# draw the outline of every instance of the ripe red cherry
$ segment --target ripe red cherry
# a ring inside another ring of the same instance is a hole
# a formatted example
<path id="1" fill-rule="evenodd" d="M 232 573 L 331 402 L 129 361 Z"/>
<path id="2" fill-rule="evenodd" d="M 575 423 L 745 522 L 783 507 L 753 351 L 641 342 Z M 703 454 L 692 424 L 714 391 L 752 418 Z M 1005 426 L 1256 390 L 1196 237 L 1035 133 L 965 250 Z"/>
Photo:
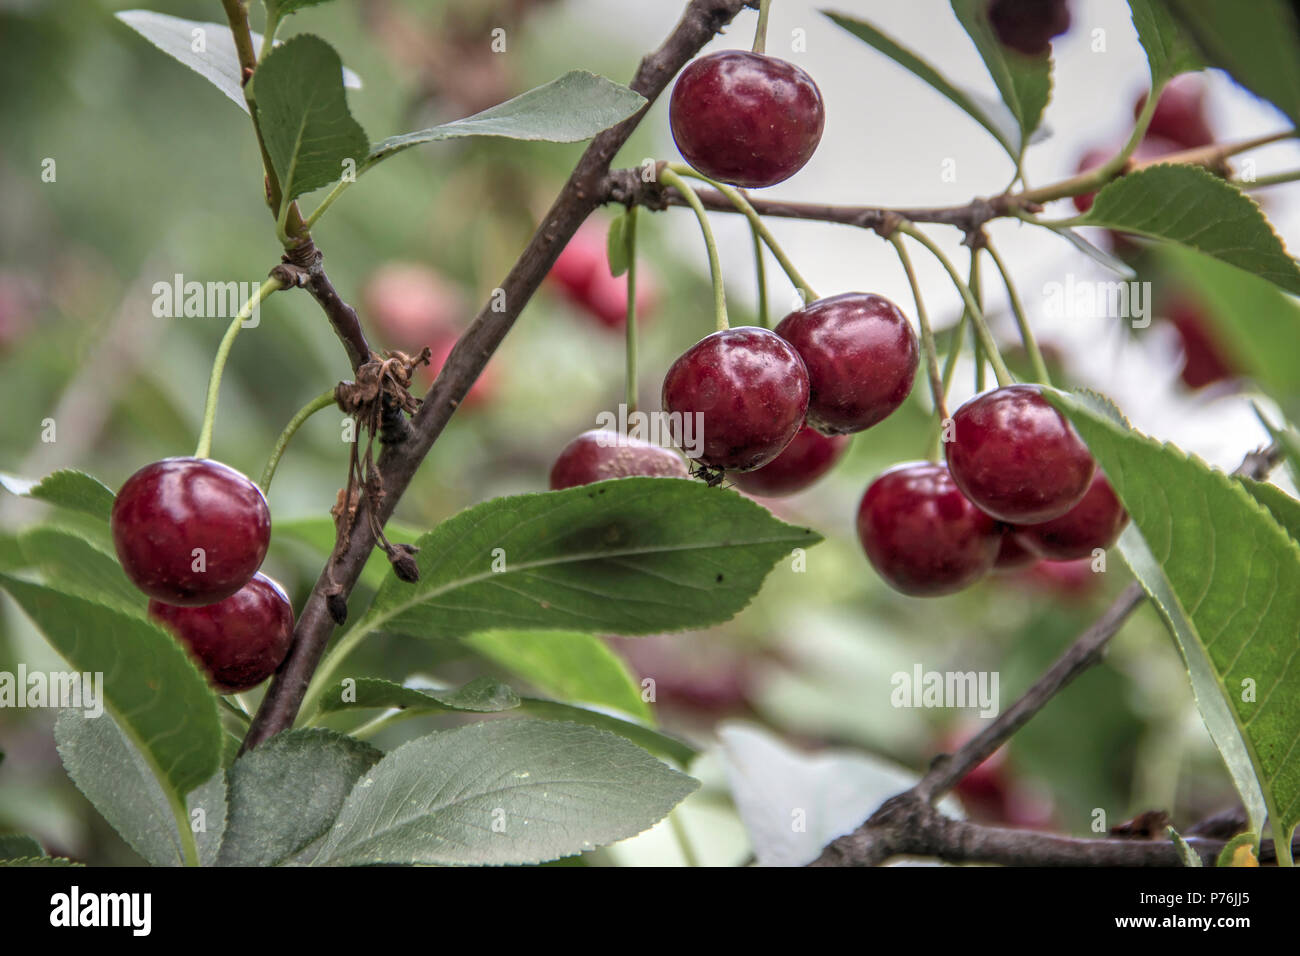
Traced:
<path id="1" fill-rule="evenodd" d="M 895 589 L 912 596 L 933 596 L 954 593 L 976 582 L 992 569 L 1000 545 L 1001 529 L 992 518 L 977 508 L 961 493 L 946 467 L 927 461 L 896 466 L 882 474 L 869 486 L 859 505 L 856 530 L 868 558 L 882 578 Z"/>
<path id="2" fill-rule="evenodd" d="M 260 566 L 268 548 L 271 528 L 269 509 L 261 492 L 248 478 L 232 468 L 212 460 L 183 457 L 160 460 L 140 469 L 125 482 L 115 500 L 111 515 L 111 527 L 117 554 L 127 576 L 148 596 L 170 604 L 192 606 L 211 604 L 235 593 L 247 583 Z"/>
<path id="3" fill-rule="evenodd" d="M 1166 309 L 1168 319 L 1176 328 L 1183 348 L 1184 362 L 1180 376 L 1185 385 L 1194 389 L 1232 378 L 1238 374 L 1237 366 L 1222 344 L 1212 322 L 1206 316 L 1202 306 L 1196 300 L 1179 295 Z"/>
<path id="4" fill-rule="evenodd" d="M 1001 521 L 1017 525 L 1041 523 L 1062 516 L 1079 502 L 1088 490 L 1096 466 L 1091 454 L 1065 417 L 1045 401 L 1036 385 L 1012 385 L 979 395 L 962 405 L 953 416 L 953 437 L 945 446 L 948 465 L 958 487 L 979 508 Z"/>
<path id="5" fill-rule="evenodd" d="M 579 435 L 563 449 L 552 468 L 549 485 L 552 491 L 609 479 L 637 476 L 687 478 L 689 474 L 683 459 L 674 451 L 608 430 L 590 430 Z"/>
<path id="6" fill-rule="evenodd" d="M 379 268 L 369 278 L 363 291 L 366 316 L 374 325 L 382 341 L 395 348 L 410 352 L 417 352 L 436 338 L 451 333 L 456 323 L 466 311 L 464 300 L 457 288 L 431 268 L 415 263 L 390 263 Z"/>
<path id="7" fill-rule="evenodd" d="M 549 280 L 572 302 L 606 328 L 623 330 L 626 320 L 627 296 L 626 276 L 614 277 L 609 268 L 604 230 L 587 223 L 574 236 L 561 252 L 548 275 Z M 638 261 L 636 302 L 638 322 L 653 314 L 657 296 L 654 274 Z"/>
<path id="8" fill-rule="evenodd" d="M 1060 517 L 1046 522 L 1019 527 L 1014 534 L 1015 539 L 1026 548 L 1043 558 L 1056 561 L 1066 561 L 1091 557 L 1095 548 L 1108 549 L 1114 544 L 1128 521 L 1128 515 L 1103 472 L 1097 469 L 1087 491 L 1080 502 Z"/>
<path id="9" fill-rule="evenodd" d="M 809 161 L 820 140 L 824 124 L 824 106 L 820 92 L 811 77 L 799 67 L 778 58 L 740 50 L 728 50 L 697 58 L 682 71 L 670 96 L 670 127 L 680 153 L 696 170 L 712 178 L 743 187 L 767 187 L 789 178 Z"/>
<path id="10" fill-rule="evenodd" d="M 988 6 L 988 16 L 993 29 L 1001 44 L 1028 56 L 1041 56 L 1049 53 L 1051 39 L 1067 31 L 1071 20 L 1066 0 L 991 0 Z"/>
<path id="11" fill-rule="evenodd" d="M 1214 135 L 1209 127 L 1204 108 L 1205 87 L 1202 78 L 1195 74 L 1183 74 L 1171 80 L 1165 87 L 1158 99 L 1146 135 L 1170 140 L 1184 150 L 1214 143 Z M 1141 113 L 1147 98 L 1145 92 L 1137 100 L 1134 109 L 1134 119 Z"/>
<path id="12" fill-rule="evenodd" d="M 994 570 L 998 572 L 1007 572 L 1025 569 L 1039 562 L 1039 556 L 1027 548 L 1020 542 L 1015 533 L 1015 529 L 1008 527 L 1003 531 L 997 556 L 995 562 Z"/>
<path id="13" fill-rule="evenodd" d="M 241 692 L 256 686 L 273 673 L 286 656 L 293 638 L 294 614 L 286 594 L 277 583 L 259 572 L 236 593 L 216 603 L 197 607 L 177 607 L 154 600 L 149 603 L 149 615 L 177 636 L 196 657 L 216 688 L 223 693 Z"/>
<path id="14" fill-rule="evenodd" d="M 841 434 L 862 431 L 883 420 L 899 406 L 909 394 L 918 365 L 918 347 L 915 333 L 899 309 L 889 300 L 875 294 L 845 293 L 816 301 L 782 319 L 775 331 L 797 349 L 808 370 L 810 393 L 807 423 L 825 434 Z"/>
<path id="15" fill-rule="evenodd" d="M 688 416 L 702 415 L 702 449 L 697 461 L 712 468 L 741 471 L 756 469 L 772 460 L 788 445 L 803 424 L 808 405 L 809 387 L 806 366 L 792 345 L 771 331 L 754 327 L 740 327 L 719 331 L 707 336 L 679 357 L 669 369 L 662 387 L 662 405 L 666 412 Z"/>
<path id="16" fill-rule="evenodd" d="M 826 436 L 804 425 L 785 449 L 769 463 L 753 471 L 739 473 L 734 476 L 735 484 L 742 489 L 753 494 L 770 497 L 777 497 L 796 493 L 812 485 L 834 466 L 842 456 L 851 439 L 847 436 Z"/>

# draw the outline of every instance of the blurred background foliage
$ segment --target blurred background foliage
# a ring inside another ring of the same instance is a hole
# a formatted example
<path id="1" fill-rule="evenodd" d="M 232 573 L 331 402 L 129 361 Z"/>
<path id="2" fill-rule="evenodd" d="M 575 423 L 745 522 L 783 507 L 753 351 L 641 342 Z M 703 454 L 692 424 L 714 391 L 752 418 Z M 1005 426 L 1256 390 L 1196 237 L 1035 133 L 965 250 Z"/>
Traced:
<path id="1" fill-rule="evenodd" d="M 226 320 L 153 317 L 151 286 L 180 272 L 188 280 L 259 281 L 279 258 L 248 119 L 198 76 L 159 53 L 111 16 L 124 3 L 0 2 L 0 110 L 0 467 L 33 478 L 59 467 L 82 467 L 114 488 L 146 461 L 193 450 L 211 360 Z M 827 535 L 801 575 L 779 565 L 753 605 L 728 625 L 705 632 L 612 642 L 637 671 L 656 678 L 663 725 L 701 742 L 720 718 L 745 715 L 801 745 L 865 748 L 921 770 L 937 749 L 974 731 L 978 719 L 949 711 L 892 708 L 890 676 L 920 661 L 926 670 L 998 671 L 1003 705 L 1010 702 L 1106 604 L 1127 578 L 1117 559 L 1109 575 L 1058 569 L 997 577 L 954 597 L 924 602 L 896 595 L 871 572 L 856 542 L 853 521 L 858 495 L 879 470 L 924 454 L 928 413 L 920 387 L 900 412 L 854 441 L 850 455 L 815 489 L 770 507 Z M 1114 824 L 1150 807 L 1169 807 L 1181 823 L 1231 802 L 1231 786 L 1195 712 L 1180 660 L 1154 614 L 1144 608 L 1116 641 L 1108 660 L 1058 697 L 969 789 L 967 810 L 981 818 L 1087 834 L 1096 807 Z M 466 138 L 409 151 L 350 191 L 315 231 L 332 279 L 382 343 L 370 281 L 381 268 L 404 262 L 435 273 L 450 304 L 446 322 L 464 325 L 507 271 L 583 147 Z M 580 65 L 624 82 L 654 36 L 591 47 L 568 4 L 535 0 L 365 0 L 325 5 L 290 19 L 284 35 L 306 30 L 327 37 L 365 82 L 349 103 L 372 140 L 469 114 Z M 542 490 L 559 448 L 622 400 L 623 342 L 547 284 L 491 362 L 484 396 L 457 415 L 400 505 L 399 523 L 419 531 L 488 496 Z M 256 477 L 279 430 L 298 407 L 349 372 L 343 352 L 309 296 L 286 292 L 264 304 L 260 325 L 239 338 L 224 381 L 213 456 Z M 104 865 L 137 861 L 69 782 L 53 749 L 51 712 L 4 710 L 0 712 L 0 828 L 37 833 L 50 851 Z M 657 295 L 640 344 L 641 402 L 656 408 L 658 384 L 670 360 L 709 328 L 711 310 L 701 246 L 675 240 L 662 221 L 688 212 L 641 216 L 640 254 Z M 276 523 L 324 522 L 346 471 L 340 414 L 328 411 L 312 419 L 290 446 L 269 496 Z M 494 671 L 455 643 L 380 636 L 360 652 L 355 670 L 401 680 L 419 673 L 454 681 Z M 5 598 L 0 619 L 0 670 L 59 666 L 23 616 Z M 281 532 L 267 564 L 300 606 L 323 562 L 320 551 Z M 641 128 L 616 162 L 631 166 L 660 149 L 662 134 Z M 215 0 L 168 0 L 164 12 L 199 20 L 221 19 Z M 5 535 L 41 517 L 34 505 L 3 500 Z M 509 55 L 492 54 L 483 38 L 489 24 L 506 26 Z M 428 728 L 422 719 L 403 725 L 381 745 Z M 58 162 L 55 184 L 38 178 L 46 157 Z M 56 419 L 57 441 L 39 440 L 45 418 Z M 750 321 L 741 298 L 732 322 Z"/>

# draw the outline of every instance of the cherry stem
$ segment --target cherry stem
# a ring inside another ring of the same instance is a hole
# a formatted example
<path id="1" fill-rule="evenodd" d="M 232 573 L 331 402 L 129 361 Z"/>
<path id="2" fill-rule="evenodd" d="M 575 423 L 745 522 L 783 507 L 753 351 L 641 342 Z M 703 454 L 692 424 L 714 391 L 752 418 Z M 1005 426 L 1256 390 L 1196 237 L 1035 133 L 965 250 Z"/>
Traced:
<path id="1" fill-rule="evenodd" d="M 1014 379 L 1006 368 L 994 339 L 988 327 L 983 313 L 971 290 L 958 274 L 948 258 L 928 236 L 918 230 L 909 223 L 905 222 L 898 226 L 898 230 L 911 237 L 926 247 L 945 269 L 970 310 L 978 341 L 984 350 L 993 369 L 999 385 L 1005 386 L 1013 383 Z"/>
<path id="2" fill-rule="evenodd" d="M 764 55 L 771 0 L 761 0 L 759 10 L 755 36 L 751 52 Z"/>
<path id="3" fill-rule="evenodd" d="M 259 484 L 264 495 L 268 493 L 273 478 L 281 458 L 290 441 L 301 426 L 310 416 L 323 409 L 336 404 L 335 389 L 331 387 L 301 408 L 290 420 L 278 438 L 263 470 Z"/>
<path id="4" fill-rule="evenodd" d="M 309 232 L 316 222 L 341 194 L 356 181 L 356 177 L 349 179 L 341 179 L 324 198 L 314 211 L 310 213 L 303 222 L 304 231 Z"/>
<path id="5" fill-rule="evenodd" d="M 986 240 L 985 244 L 991 258 L 998 270 L 1005 286 L 1013 313 L 1018 326 L 1021 338 L 1027 352 L 1035 379 L 1038 383 L 1050 386 L 1052 384 L 1046 365 L 1027 318 L 1016 287 L 1004 262 L 994 246 Z"/>
<path id="6" fill-rule="evenodd" d="M 890 240 L 894 246 L 908 279 L 915 302 L 922 343 L 925 354 L 934 408 L 938 421 L 937 433 L 942 432 L 943 422 L 949 417 L 939 365 L 933 331 L 925 307 L 919 284 L 909 255 L 899 234 L 895 233 Z M 932 460 L 937 460 L 937 447 L 933 449 Z"/>
<path id="7" fill-rule="evenodd" d="M 745 196 L 736 188 L 713 180 L 682 164 L 673 163 L 666 166 L 669 170 L 707 183 L 720 193 L 740 212 L 745 215 L 752 227 L 771 251 L 805 303 L 814 301 L 819 297 L 806 280 L 797 270 L 785 252 L 767 227 L 761 216 Z"/>
<path id="8" fill-rule="evenodd" d="M 943 393 L 946 398 L 950 390 L 957 362 L 963 347 L 969 316 L 969 308 L 963 305 L 963 311 L 955 328 L 943 371 Z M 971 263 L 968 283 L 976 300 L 980 301 L 980 281 L 978 263 L 978 248 L 972 248 Z"/>
<path id="9" fill-rule="evenodd" d="M 636 248 L 637 206 L 632 206 L 627 209 L 624 233 L 624 238 L 627 260 L 627 293 L 625 335 L 625 403 L 629 413 L 636 411 L 638 394 L 637 379 L 637 363 Z"/>
<path id="10" fill-rule="evenodd" d="M 171 788 L 168 788 L 168 798 L 180 839 L 184 865 L 188 867 L 196 867 L 200 865 L 194 832 L 191 828 L 188 809 L 183 798 Z"/>
<path id="11" fill-rule="evenodd" d="M 219 392 L 223 370 L 236 337 L 247 320 L 263 299 L 284 286 L 279 279 L 269 278 L 250 297 L 230 324 L 218 348 L 211 371 L 202 426 L 194 457 L 200 459 L 209 457 Z"/>
<path id="12" fill-rule="evenodd" d="M 757 293 L 757 326 L 770 329 L 767 296 L 767 286 L 762 237 L 751 221 L 750 225 L 754 250 Z"/>
<path id="13" fill-rule="evenodd" d="M 723 332 L 729 328 L 721 268 L 715 239 L 703 205 L 694 191 L 674 169 L 666 165 L 660 172 L 661 180 L 681 194 L 695 213 L 700 225 L 707 251 L 713 288 L 716 329 Z"/>
<path id="14" fill-rule="evenodd" d="M 1251 189 L 1293 182 L 1300 179 L 1300 170 L 1292 170 L 1285 172 L 1260 176 L 1250 180 L 1238 179 L 1231 180 L 1232 184 L 1244 189 Z"/>

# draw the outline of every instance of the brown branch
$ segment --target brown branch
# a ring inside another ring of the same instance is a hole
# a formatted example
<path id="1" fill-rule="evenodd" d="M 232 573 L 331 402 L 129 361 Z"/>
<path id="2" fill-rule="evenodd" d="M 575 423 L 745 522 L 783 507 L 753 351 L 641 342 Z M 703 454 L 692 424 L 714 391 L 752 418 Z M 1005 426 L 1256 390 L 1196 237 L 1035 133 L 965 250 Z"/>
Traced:
<path id="1" fill-rule="evenodd" d="M 577 228 L 605 199 L 605 178 L 613 157 L 675 74 L 725 25 L 753 0 L 691 0 L 678 24 L 661 46 L 642 61 L 630 86 L 648 101 L 637 114 L 598 135 L 584 152 L 572 174 L 499 289 L 455 345 L 413 421 L 411 434 L 405 442 L 386 445 L 377 463 L 385 491 L 376 516 L 379 526 L 386 522 L 421 462 Z M 301 611 L 290 653 L 277 672 L 244 741 L 244 749 L 254 747 L 271 736 L 291 727 L 335 624 L 329 605 L 338 610 L 355 584 L 376 541 L 369 522 L 359 517 L 347 542 L 336 542 L 335 550 Z"/>
<path id="2" fill-rule="evenodd" d="M 306 289 L 318 302 L 347 353 L 354 372 L 374 357 L 356 311 L 338 295 L 323 267 L 323 255 L 308 235 L 298 245 L 286 252 L 281 265 L 272 270 L 272 274 L 290 287 L 299 286 Z"/>
<path id="3" fill-rule="evenodd" d="M 1128 853 L 1108 846 L 1117 841 L 1070 838 L 1030 831 L 1000 830 L 950 820 L 934 809 L 933 804 L 1009 739 L 1075 678 L 1100 661 L 1103 649 L 1145 597 L 1140 583 L 1130 583 L 1100 618 L 1084 631 L 1042 676 L 1017 701 L 953 754 L 940 754 L 917 785 L 889 800 L 856 830 L 831 842 L 813 865 L 875 865 L 899 854 L 932 855 L 948 860 L 1022 863 L 1028 865 L 1180 865 L 1175 852 L 1172 863 L 1124 863 Z M 1277 443 L 1247 454 L 1233 475 L 1263 480 L 1280 461 L 1284 452 Z M 1154 850 L 1139 859 L 1159 857 Z"/>

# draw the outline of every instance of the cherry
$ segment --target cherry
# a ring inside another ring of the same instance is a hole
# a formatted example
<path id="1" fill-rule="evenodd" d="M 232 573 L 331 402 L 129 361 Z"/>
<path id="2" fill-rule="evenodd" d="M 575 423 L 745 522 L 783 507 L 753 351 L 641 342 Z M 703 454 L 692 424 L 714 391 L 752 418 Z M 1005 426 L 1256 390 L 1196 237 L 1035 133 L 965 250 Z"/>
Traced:
<path id="1" fill-rule="evenodd" d="M 1012 385 L 981 394 L 962 405 L 953 416 L 953 436 L 944 449 L 955 482 L 977 507 L 1003 522 L 1019 525 L 1040 523 L 1064 515 L 1083 498 L 1093 477 L 1096 464 L 1085 445 L 1063 415 L 1045 401 L 1036 385 Z"/>
<path id="2" fill-rule="evenodd" d="M 681 73 L 670 96 L 670 127 L 679 151 L 694 168 L 708 177 L 743 187 L 767 187 L 788 179 L 808 162 L 821 139 L 825 115 L 821 94 L 809 74 L 793 64 L 771 56 L 739 50 L 726 50 L 695 59 Z"/>
<path id="3" fill-rule="evenodd" d="M 1204 108 L 1205 87 L 1201 77 L 1194 74 L 1183 74 L 1171 80 L 1161 92 L 1147 130 L 1147 136 L 1166 139 L 1184 149 L 1206 146 L 1214 142 L 1214 136 L 1208 125 Z M 1134 119 L 1140 114 L 1148 99 L 1144 92 L 1137 100 L 1134 109 Z"/>
<path id="4" fill-rule="evenodd" d="M 689 474 L 683 459 L 674 451 L 634 438 L 606 430 L 590 430 L 574 438 L 561 452 L 551 470 L 549 486 L 553 491 L 610 479 L 637 476 L 687 478 Z"/>
<path id="5" fill-rule="evenodd" d="M 979 580 L 992 569 L 1000 546 L 1001 528 L 991 517 L 974 506 L 960 491 L 946 467 L 928 461 L 895 466 L 874 480 L 862 497 L 857 516 L 857 531 L 866 555 L 881 577 L 895 589 L 912 596 L 933 596 L 953 593 Z"/>
<path id="6" fill-rule="evenodd" d="M 606 328 L 622 329 L 626 323 L 627 289 L 626 276 L 615 277 L 609 269 L 604 229 L 584 224 L 560 253 L 548 276 L 567 298 Z M 657 297 L 654 275 L 638 261 L 637 286 L 637 317 L 639 322 L 653 313 Z"/>
<path id="7" fill-rule="evenodd" d="M 996 572 L 1007 572 L 1025 569 L 1039 562 L 1039 556 L 1019 541 L 1015 533 L 1015 529 L 1009 527 L 1004 529 L 994 567 Z"/>
<path id="8" fill-rule="evenodd" d="M 851 439 L 847 436 L 826 436 L 805 425 L 779 455 L 767 464 L 755 470 L 736 474 L 735 485 L 754 495 L 777 497 L 795 493 L 812 485 L 834 466 L 842 456 Z"/>
<path id="9" fill-rule="evenodd" d="M 378 268 L 368 279 L 362 293 L 367 316 L 374 324 L 382 340 L 393 347 L 414 353 L 435 339 L 451 332 L 457 320 L 465 311 L 464 299 L 455 287 L 430 267 L 414 263 L 391 263 Z"/>
<path id="10" fill-rule="evenodd" d="M 112 507 L 111 528 L 118 557 L 127 576 L 148 596 L 175 605 L 194 606 L 210 604 L 232 595 L 247 583 L 261 565 L 269 544 L 271 522 L 266 501 L 258 487 L 236 470 L 212 460 L 183 457 L 160 460 L 142 468 L 125 481 Z"/>
<path id="11" fill-rule="evenodd" d="M 662 388 L 662 406 L 668 413 L 694 417 L 699 412 L 703 446 L 698 461 L 711 468 L 742 471 L 752 470 L 770 462 L 790 443 L 804 422 L 809 396 L 808 375 L 803 361 L 792 345 L 771 331 L 755 327 L 739 327 L 716 332 L 699 341 L 676 360 L 666 374 Z"/>
<path id="12" fill-rule="evenodd" d="M 196 607 L 178 607 L 154 600 L 149 603 L 148 614 L 177 636 L 198 659 L 214 686 L 222 693 L 242 692 L 260 684 L 279 666 L 288 652 L 293 637 L 294 613 L 286 594 L 278 584 L 259 572 L 237 592 L 215 603 Z"/>
<path id="13" fill-rule="evenodd" d="M 1051 39 L 1067 31 L 1071 20 L 1066 0 L 991 0 L 988 6 L 989 21 L 1000 43 L 1004 46 L 1028 56 L 1041 56 L 1049 53 Z"/>
<path id="14" fill-rule="evenodd" d="M 891 301 L 875 294 L 845 293 L 816 301 L 782 319 L 775 331 L 793 345 L 807 365 L 810 391 L 808 424 L 827 435 L 861 431 L 881 421 L 894 411 L 910 393 L 920 356 L 916 336 L 903 314 Z"/>
<path id="15" fill-rule="evenodd" d="M 1199 303 L 1185 296 L 1178 296 L 1166 308 L 1168 320 L 1176 327 L 1183 348 L 1184 362 L 1180 376 L 1185 385 L 1194 389 L 1235 377 L 1238 373 L 1237 365 L 1227 353 L 1214 329 L 1213 323 L 1208 321 Z"/>
<path id="16" fill-rule="evenodd" d="M 1015 539 L 1025 548 L 1043 558 L 1058 561 L 1066 561 L 1092 557 L 1094 549 L 1107 549 L 1113 545 L 1127 523 L 1128 516 L 1103 472 L 1097 469 L 1082 500 L 1062 516 L 1046 522 L 1019 527 L 1014 534 Z"/>

